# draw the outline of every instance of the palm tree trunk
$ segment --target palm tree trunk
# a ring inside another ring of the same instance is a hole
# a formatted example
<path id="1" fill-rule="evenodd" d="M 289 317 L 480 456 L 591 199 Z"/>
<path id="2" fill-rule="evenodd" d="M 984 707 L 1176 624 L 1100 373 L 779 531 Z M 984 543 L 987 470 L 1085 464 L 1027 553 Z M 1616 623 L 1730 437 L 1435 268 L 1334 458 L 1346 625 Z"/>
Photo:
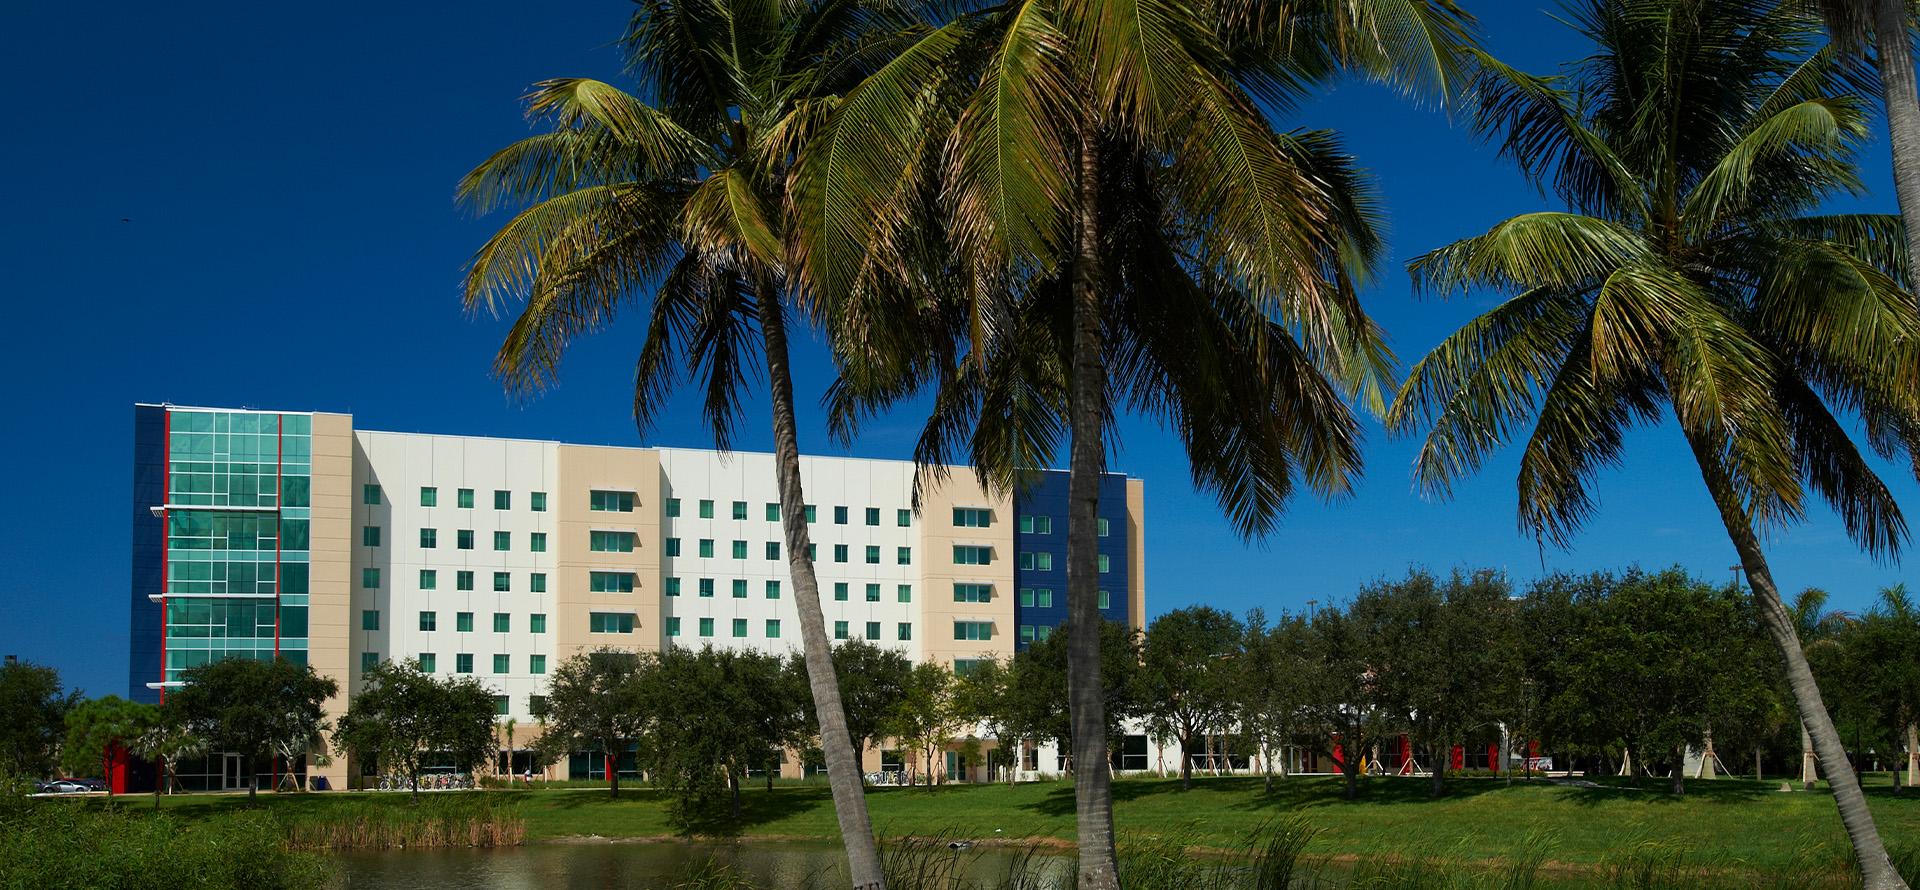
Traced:
<path id="1" fill-rule="evenodd" d="M 1917 93 L 1915 70 L 1908 27 L 1908 4 L 1902 0 L 1871 0 L 1877 59 L 1888 120 L 1896 195 L 1904 222 L 1910 255 L 1920 258 L 1920 97 Z"/>
<path id="2" fill-rule="evenodd" d="M 780 495 L 782 527 L 800 627 L 804 659 L 815 706 L 832 797 L 848 859 L 851 886 L 857 890 L 883 890 L 885 883 L 866 804 L 858 757 L 853 748 L 820 604 L 819 587 L 810 550 L 799 461 L 793 390 L 784 323 L 784 309 L 772 284 L 762 281 L 756 295 L 770 383 L 775 445 L 776 474 Z"/>
<path id="3" fill-rule="evenodd" d="M 1078 886 L 1081 890 L 1119 890 L 1113 823 L 1110 768 L 1106 754 L 1106 722 L 1100 660 L 1102 623 L 1097 594 L 1097 518 L 1100 477 L 1104 470 L 1104 421 L 1106 416 L 1098 190 L 1099 166 L 1093 125 L 1083 121 L 1079 135 L 1075 251 L 1071 280 L 1072 328 L 1069 406 L 1071 429 L 1067 568 L 1069 693 L 1079 853 Z"/>
<path id="4" fill-rule="evenodd" d="M 1784 605 L 1748 516 L 1717 455 L 1693 434 L 1686 437 L 1745 571 L 1761 621 L 1781 651 L 1790 688 L 1819 765 L 1827 777 L 1866 890 L 1905 890 L 1907 885 L 1893 868 L 1865 800 L 1864 794 L 1827 709 L 1798 638 L 1793 619 Z"/>

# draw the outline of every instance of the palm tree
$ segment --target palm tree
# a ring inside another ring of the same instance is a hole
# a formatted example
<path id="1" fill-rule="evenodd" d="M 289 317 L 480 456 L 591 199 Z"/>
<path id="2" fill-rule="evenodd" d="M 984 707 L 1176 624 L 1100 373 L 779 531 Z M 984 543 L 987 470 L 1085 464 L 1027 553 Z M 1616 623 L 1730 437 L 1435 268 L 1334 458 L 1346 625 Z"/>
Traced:
<path id="1" fill-rule="evenodd" d="M 1344 492 L 1358 471 L 1357 428 L 1346 402 L 1382 377 L 1390 359 L 1355 294 L 1378 248 L 1369 194 L 1326 135 L 1276 132 L 1263 113 L 1347 67 L 1435 96 L 1449 93 L 1467 62 L 1469 19 L 1447 0 L 1379 0 L 1275 5 L 1229 0 L 1021 0 L 967 5 L 849 93 L 804 149 L 793 190 L 797 244 L 810 287 L 830 303 L 847 398 L 871 407 L 932 384 L 937 408 L 916 457 L 931 464 L 963 439 L 987 480 L 1003 484 L 1052 457 L 1062 431 L 1069 437 L 1068 626 L 1097 628 L 1097 493 L 1116 404 L 1161 418 L 1185 439 L 1198 482 L 1216 491 L 1238 529 L 1250 535 L 1271 530 L 1298 474 L 1321 493 Z M 1076 795 L 1081 887 L 1117 887 L 1097 633 L 1068 637 L 1074 764 Z"/>
<path id="2" fill-rule="evenodd" d="M 1868 888 L 1900 887 L 1768 567 L 1758 532 L 1800 518 L 1808 487 L 1833 506 L 1853 538 L 1871 553 L 1892 554 L 1906 536 L 1905 518 L 1834 412 L 1852 413 L 1864 422 L 1868 443 L 1882 455 L 1920 456 L 1915 394 L 1897 372 L 1920 325 L 1907 281 L 1907 252 L 1897 216 L 1818 213 L 1824 198 L 1861 188 L 1852 158 L 1868 124 L 1860 99 L 1842 90 L 1840 65 L 1816 50 L 1817 34 L 1789 4 L 1763 0 L 1583 0 L 1569 14 L 1597 49 L 1558 78 L 1531 77 L 1490 63 L 1480 87 L 1482 122 L 1529 177 L 1565 200 L 1569 211 L 1523 214 L 1411 262 L 1415 282 L 1444 295 L 1481 287 L 1515 294 L 1446 339 L 1411 370 L 1388 417 L 1392 430 L 1428 429 L 1415 466 L 1420 487 L 1440 495 L 1531 419 L 1518 475 L 1521 526 L 1561 546 L 1597 507 L 1588 490 L 1600 470 L 1621 461 L 1625 429 L 1672 411 L 1741 561 L 1763 622 L 1782 654 L 1800 719 L 1808 728 Z"/>
<path id="3" fill-rule="evenodd" d="M 1909 255 L 1920 254 L 1920 90 L 1917 86 L 1911 38 L 1912 6 L 1908 0 L 1813 0 L 1833 39 L 1837 51 L 1847 54 L 1858 54 L 1871 34 L 1883 103 L 1887 117 L 1896 197 L 1906 229 L 1906 237 Z"/>
<path id="4" fill-rule="evenodd" d="M 1852 612 L 1825 609 L 1829 596 L 1826 591 L 1816 588 L 1807 588 L 1797 594 L 1788 608 L 1795 630 L 1795 636 L 1802 646 L 1810 665 L 1836 662 L 1843 656 L 1838 635 L 1857 619 Z M 1805 724 L 1800 723 L 1802 761 L 1800 766 L 1803 790 L 1812 791 L 1817 779 L 1817 761 L 1810 732 Z"/>
<path id="5" fill-rule="evenodd" d="M 870 70 L 869 60 L 884 58 L 899 22 L 859 0 L 830 0 L 809 4 L 765 4 L 731 0 L 642 0 L 623 42 L 646 98 L 591 79 L 542 81 L 527 95 L 529 114 L 551 127 L 494 154 L 461 180 L 459 198 L 482 213 L 513 204 L 523 208 L 478 250 L 469 267 L 465 296 L 468 309 L 497 311 L 506 297 L 525 300 L 493 367 L 512 393 L 527 395 L 550 384 L 573 337 L 604 328 L 624 305 L 652 297 L 649 328 L 637 362 L 634 402 L 635 422 L 644 433 L 682 377 L 704 376 L 705 414 L 719 448 L 728 448 L 758 350 L 770 385 L 781 515 L 805 657 L 853 886 L 882 888 L 879 861 L 821 615 L 804 508 L 786 328 L 793 298 L 783 245 L 782 203 L 788 162 L 798 142 L 835 96 Z"/>

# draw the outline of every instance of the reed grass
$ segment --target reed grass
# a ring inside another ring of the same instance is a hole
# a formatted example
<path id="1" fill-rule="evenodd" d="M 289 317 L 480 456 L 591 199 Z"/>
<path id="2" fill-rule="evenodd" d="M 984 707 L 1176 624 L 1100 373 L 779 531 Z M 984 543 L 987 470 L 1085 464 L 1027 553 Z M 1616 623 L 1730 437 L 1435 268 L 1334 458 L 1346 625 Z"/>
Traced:
<path id="1" fill-rule="evenodd" d="M 358 801 L 284 815 L 282 826 L 287 845 L 297 850 L 369 850 L 447 847 L 496 847 L 520 845 L 525 835 L 525 821 L 511 802 L 488 794 L 439 794 L 400 806 L 381 801 Z"/>

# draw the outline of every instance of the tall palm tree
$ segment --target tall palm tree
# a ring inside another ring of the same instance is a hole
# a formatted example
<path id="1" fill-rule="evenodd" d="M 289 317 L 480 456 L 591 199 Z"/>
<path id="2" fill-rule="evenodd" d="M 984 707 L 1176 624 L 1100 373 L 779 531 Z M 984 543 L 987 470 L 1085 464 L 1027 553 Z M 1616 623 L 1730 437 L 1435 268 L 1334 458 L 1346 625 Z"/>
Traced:
<path id="1" fill-rule="evenodd" d="M 1588 490 L 1600 470 L 1621 461 L 1625 429 L 1671 410 L 1744 567 L 1764 625 L 1779 647 L 1797 707 L 1828 779 L 1867 887 L 1904 887 L 1894 873 L 1766 561 L 1758 534 L 1801 517 L 1808 487 L 1833 506 L 1856 542 L 1875 554 L 1893 554 L 1907 534 L 1900 510 L 1835 413 L 1857 415 L 1880 455 L 1920 457 L 1920 414 L 1913 389 L 1898 382 L 1920 324 L 1907 284 L 1908 256 L 1897 216 L 1819 213 L 1829 195 L 1861 191 L 1852 156 L 1868 125 L 1862 101 L 1843 90 L 1841 64 L 1817 50 L 1818 36 L 1790 4 L 1765 0 L 1584 0 L 1570 9 L 1571 20 L 1597 48 L 1559 78 L 1538 78 L 1490 64 L 1480 93 L 1482 121 L 1527 175 L 1568 203 L 1568 211 L 1523 214 L 1411 262 L 1415 282 L 1444 295 L 1481 287 L 1515 295 L 1450 336 L 1410 370 L 1388 419 L 1395 431 L 1427 430 L 1415 467 L 1420 486 L 1440 495 L 1531 420 L 1517 478 L 1521 526 L 1562 546 L 1597 506 Z"/>
<path id="2" fill-rule="evenodd" d="M 719 448 L 728 448 L 758 351 L 769 383 L 782 523 L 808 673 L 853 887 L 883 887 L 878 855 L 821 613 L 804 507 L 786 328 L 790 311 L 812 312 L 791 290 L 780 209 L 794 147 L 835 96 L 868 72 L 904 23 L 886 9 L 857 0 L 792 3 L 745 0 L 641 0 L 624 42 L 644 99 L 600 81 L 568 78 L 541 82 L 527 95 L 529 115 L 550 125 L 545 131 L 502 149 L 466 175 L 458 197 L 481 213 L 509 205 L 523 208 L 480 248 L 469 266 L 465 295 L 468 309 L 497 311 L 507 298 L 525 302 L 494 362 L 494 371 L 515 394 L 533 393 L 552 382 L 572 338 L 604 328 L 621 308 L 651 298 L 649 325 L 638 359 L 633 410 L 643 433 L 682 380 L 703 377 L 704 412 Z"/>
<path id="3" fill-rule="evenodd" d="M 1896 197 L 1905 223 L 1909 255 L 1920 254 L 1920 90 L 1917 86 L 1911 32 L 1913 17 L 1911 0 L 1810 0 L 1825 22 L 1839 53 L 1860 53 L 1871 35 L 1884 110 L 1887 118 Z"/>
<path id="4" fill-rule="evenodd" d="M 1838 635 L 1857 618 L 1852 612 L 1826 609 L 1829 596 L 1823 589 L 1807 588 L 1797 594 L 1787 608 L 1794 625 L 1796 639 L 1800 641 L 1810 665 L 1821 663 L 1823 654 L 1830 660 L 1841 657 Z M 1817 779 L 1817 759 L 1809 729 L 1802 722 L 1800 726 L 1802 760 L 1801 775 L 1803 789 L 1811 792 Z"/>
<path id="5" fill-rule="evenodd" d="M 1344 400 L 1380 379 L 1389 357 L 1355 296 L 1378 247 L 1369 195 L 1325 135 L 1277 133 L 1265 115 L 1345 67 L 1435 96 L 1450 92 L 1467 63 L 1469 19 L 1447 0 L 1327 0 L 1278 6 L 1239 0 L 1013 0 L 961 4 L 951 17 L 851 91 L 804 149 L 794 186 L 795 238 L 810 287 L 836 306 L 836 339 L 850 398 L 886 401 L 933 382 L 938 407 L 918 457 L 930 460 L 984 417 L 970 441 L 977 468 L 1002 482 L 1051 458 L 1063 430 L 1069 446 L 1068 626 L 1098 627 L 1096 510 L 1116 403 L 1162 418 L 1185 439 L 1198 483 L 1217 492 L 1236 526 L 1250 535 L 1271 529 L 1298 473 L 1320 492 L 1344 492 L 1358 470 L 1357 431 Z M 1081 887 L 1117 887 L 1097 633 L 1068 636 Z"/>

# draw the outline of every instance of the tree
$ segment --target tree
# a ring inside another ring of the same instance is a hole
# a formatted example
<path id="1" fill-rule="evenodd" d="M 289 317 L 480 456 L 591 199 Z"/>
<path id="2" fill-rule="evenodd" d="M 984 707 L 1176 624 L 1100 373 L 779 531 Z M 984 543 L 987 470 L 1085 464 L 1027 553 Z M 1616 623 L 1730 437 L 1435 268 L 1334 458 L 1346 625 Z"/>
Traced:
<path id="1" fill-rule="evenodd" d="M 1598 48 L 1570 68 L 1566 80 L 1534 77 L 1489 62 L 1479 93 L 1481 125 L 1528 177 L 1566 201 L 1568 211 L 1523 214 L 1411 262 L 1415 283 L 1443 295 L 1484 288 L 1514 295 L 1449 337 L 1410 370 L 1387 421 L 1395 432 L 1427 429 L 1415 466 L 1420 487 L 1440 495 L 1530 420 L 1534 427 L 1519 459 L 1520 523 L 1546 540 L 1563 545 L 1596 507 L 1589 490 L 1600 470 L 1622 459 L 1625 429 L 1671 411 L 1744 568 L 1764 625 L 1773 637 L 1868 888 L 1904 887 L 1891 865 L 1765 560 L 1758 532 L 1802 516 L 1808 487 L 1832 505 L 1855 540 L 1871 553 L 1892 554 L 1906 535 L 1904 516 L 1829 404 L 1862 421 L 1869 445 L 1888 456 L 1920 450 L 1915 387 L 1901 374 L 1920 326 L 1906 282 L 1907 255 L 1897 216 L 1820 213 L 1825 197 L 1859 187 L 1852 154 L 1866 133 L 1867 113 L 1816 49 L 1817 38 L 1804 17 L 1776 2 L 1694 3 L 1683 0 L 1582 0 L 1570 18 Z"/>
<path id="2" fill-rule="evenodd" d="M 964 720 L 983 729 L 985 735 L 998 741 L 996 747 L 991 753 L 990 766 L 1006 767 L 1010 786 L 1016 783 L 1020 757 L 1024 744 L 1030 739 L 1018 731 L 1010 702 L 1012 675 L 1006 663 L 996 657 L 977 659 L 966 671 L 955 671 L 954 707 Z"/>
<path id="3" fill-rule="evenodd" d="M 1270 628 L 1263 612 L 1256 609 L 1246 620 L 1242 655 L 1234 662 L 1237 721 L 1259 752 L 1262 764 L 1264 791 L 1272 792 L 1275 758 L 1282 755 L 1287 744 L 1304 730 L 1302 711 L 1307 705 L 1309 671 L 1305 659 L 1311 649 L 1307 636 L 1312 631 L 1303 617 L 1285 614 Z"/>
<path id="4" fill-rule="evenodd" d="M 603 756 L 611 798 L 619 798 L 619 759 L 643 732 L 648 716 L 643 710 L 645 699 L 641 684 L 641 658 L 634 653 L 606 647 L 572 656 L 559 664 L 550 678 L 544 713 L 546 728 L 538 744 L 550 761 L 575 750 L 599 751 Z"/>
<path id="5" fill-rule="evenodd" d="M 927 788 L 932 789 L 940 775 L 937 757 L 969 721 L 955 700 L 955 684 L 952 670 L 945 665 L 933 662 L 922 662 L 914 665 L 904 689 L 904 694 L 888 721 L 888 732 L 903 744 L 921 755 L 920 761 L 926 772 Z"/>
<path id="6" fill-rule="evenodd" d="M 9 662 L 0 666 L 0 712 L 8 716 L 0 722 L 0 773 L 16 777 L 44 776 L 53 768 L 59 743 L 65 731 L 65 715 L 78 701 L 78 692 L 64 692 L 56 670 L 28 662 Z"/>
<path id="7" fill-rule="evenodd" d="M 378 764 L 381 770 L 405 776 L 416 800 L 424 757 L 432 751 L 450 758 L 457 771 L 473 773 L 493 752 L 494 705 L 492 692 L 471 677 L 451 676 L 442 679 L 419 671 L 415 665 L 386 661 L 362 673 L 363 689 L 351 697 L 347 713 L 341 719 L 335 742 L 354 756 Z"/>
<path id="8" fill-rule="evenodd" d="M 723 799 L 736 823 L 742 815 L 741 786 L 749 769 L 760 767 L 776 770 L 782 750 L 799 745 L 807 731 L 799 691 L 805 680 L 776 655 L 704 647 L 697 650 L 676 647 L 641 657 L 637 680 L 641 710 L 647 718 L 640 736 L 640 755 L 655 785 L 669 795 L 669 817 L 680 827 L 695 830 L 718 821 Z"/>
<path id="9" fill-rule="evenodd" d="M 1238 530 L 1253 536 L 1271 529 L 1298 477 L 1325 495 L 1348 491 L 1359 460 L 1347 396 L 1366 393 L 1387 365 L 1385 348 L 1352 292 L 1377 250 L 1369 195 L 1327 134 L 1278 133 L 1262 112 L 1345 68 L 1441 96 L 1453 89 L 1466 56 L 1468 18 L 1447 0 L 1308 4 L 1280 9 L 1238 2 L 1028 0 L 961 9 L 850 92 L 803 151 L 795 182 L 796 232 L 809 282 L 835 306 L 844 379 L 856 399 L 896 400 L 934 380 L 936 413 L 916 458 L 940 466 L 946 439 L 971 434 L 975 467 L 999 485 L 1051 458 L 1065 431 L 1070 475 L 1067 560 L 1069 623 L 1098 622 L 1096 531 L 1099 487 L 1113 405 L 1126 404 L 1163 420 L 1182 437 L 1199 484 L 1216 492 Z M 1081 887 L 1117 887 L 1109 769 L 1075 771 Z M 1100 761 L 1103 692 L 1099 640 L 1091 633 L 1072 642 L 1070 691 L 1077 762 Z M 902 330 L 901 319 L 920 319 L 924 335 Z"/>
<path id="10" fill-rule="evenodd" d="M 1887 117 L 1896 198 L 1903 218 L 1908 255 L 1920 255 L 1920 91 L 1917 87 L 1910 32 L 1913 24 L 1911 5 L 1903 0 L 1816 0 L 1808 5 L 1815 6 L 1826 23 L 1838 53 L 1849 56 L 1860 52 L 1871 34 L 1884 109 Z"/>
<path id="11" fill-rule="evenodd" d="M 61 751 L 61 764 L 64 769 L 76 775 L 85 775 L 97 769 L 106 780 L 109 797 L 113 794 L 111 776 L 116 749 L 126 751 L 159 720 L 158 707 L 111 696 L 82 701 L 65 714 L 66 735 Z"/>
<path id="12" fill-rule="evenodd" d="M 834 670 L 839 683 L 845 720 L 857 760 L 876 743 L 886 719 L 898 705 L 912 666 L 903 653 L 895 649 L 884 648 L 864 640 L 852 639 L 835 644 L 832 651 Z M 818 736 L 817 719 L 809 726 L 812 734 Z M 799 669 L 805 671 L 804 656 L 795 656 L 800 660 Z M 807 713 L 810 717 L 815 713 L 808 699 Z"/>
<path id="13" fill-rule="evenodd" d="M 1080 771 L 1072 745 L 1074 725 L 1069 699 L 1068 653 L 1071 625 L 1061 625 L 1045 638 L 1034 642 L 1010 661 L 1005 702 L 1007 723 L 1017 736 L 1038 742 L 1051 740 L 1066 754 L 1069 771 Z M 1129 626 L 1104 620 L 1099 621 L 1103 685 L 1102 711 L 1105 723 L 1099 747 L 1104 763 L 1122 735 L 1125 722 L 1145 711 L 1139 699 L 1140 634 Z"/>
<path id="14" fill-rule="evenodd" d="M 1916 723 L 1920 723 L 1920 612 L 1904 587 L 1898 585 L 1882 590 L 1877 605 L 1862 616 L 1845 636 L 1846 659 L 1852 667 L 1848 678 L 1868 713 L 1861 715 L 1872 723 L 1892 750 L 1906 749 L 1907 785 L 1920 784 L 1914 776 Z"/>
<path id="15" fill-rule="evenodd" d="M 526 205 L 479 250 L 468 268 L 466 305 L 495 310 L 504 296 L 524 296 L 524 308 L 495 360 L 495 371 L 515 393 L 528 394 L 554 381 L 564 349 L 578 335 L 601 329 L 630 301 L 652 295 L 649 328 L 637 363 L 634 402 L 636 425 L 644 435 L 682 377 L 705 376 L 705 414 L 720 449 L 728 448 L 757 348 L 769 382 L 781 516 L 804 653 L 853 886 L 884 887 L 854 751 L 848 741 L 805 522 L 786 328 L 790 301 L 805 316 L 816 308 L 797 300 L 786 263 L 782 214 L 788 163 L 799 142 L 839 92 L 859 79 L 891 46 L 875 37 L 894 22 L 883 10 L 852 0 L 765 6 L 724 2 L 702 5 L 642 0 L 623 42 L 644 93 L 638 97 L 596 80 L 564 79 L 541 82 L 529 96 L 529 111 L 553 124 L 550 130 L 506 147 L 467 175 L 459 187 L 460 198 L 483 213 L 508 205 Z"/>
<path id="16" fill-rule="evenodd" d="M 1343 798 L 1358 799 L 1360 769 L 1379 740 L 1396 727 L 1391 711 L 1383 705 L 1381 688 L 1375 681 L 1374 666 L 1387 659 L 1390 627 L 1384 615 L 1363 600 L 1347 613 L 1330 604 L 1316 612 L 1303 639 L 1302 680 L 1306 693 L 1303 714 L 1308 732 L 1332 755 L 1344 778 Z"/>
<path id="17" fill-rule="evenodd" d="M 1139 695 L 1150 732 L 1162 738 L 1173 736 L 1181 747 L 1180 771 L 1183 790 L 1190 789 L 1192 760 L 1206 736 L 1227 726 L 1238 694 L 1236 667 L 1233 660 L 1242 656 L 1240 646 L 1245 629 L 1231 614 L 1206 606 L 1192 606 L 1165 613 L 1149 626 L 1142 647 L 1142 667 L 1139 673 Z"/>
<path id="18" fill-rule="evenodd" d="M 171 793 L 173 786 L 178 784 L 176 766 L 181 759 L 203 753 L 206 745 L 205 740 L 191 733 L 180 719 L 175 709 L 162 707 L 157 715 L 129 745 L 134 754 L 154 762 L 156 770 L 154 791 L 156 810 L 162 793 Z"/>
<path id="19" fill-rule="evenodd" d="M 279 659 L 230 658 L 187 669 L 181 674 L 182 686 L 169 692 L 165 707 L 177 713 L 187 732 L 205 740 L 209 750 L 239 753 L 247 769 L 250 802 L 257 794 L 260 761 L 278 751 L 290 750 L 317 754 L 326 752 L 324 703 L 339 691 L 336 681 L 316 674 L 310 666 Z"/>

